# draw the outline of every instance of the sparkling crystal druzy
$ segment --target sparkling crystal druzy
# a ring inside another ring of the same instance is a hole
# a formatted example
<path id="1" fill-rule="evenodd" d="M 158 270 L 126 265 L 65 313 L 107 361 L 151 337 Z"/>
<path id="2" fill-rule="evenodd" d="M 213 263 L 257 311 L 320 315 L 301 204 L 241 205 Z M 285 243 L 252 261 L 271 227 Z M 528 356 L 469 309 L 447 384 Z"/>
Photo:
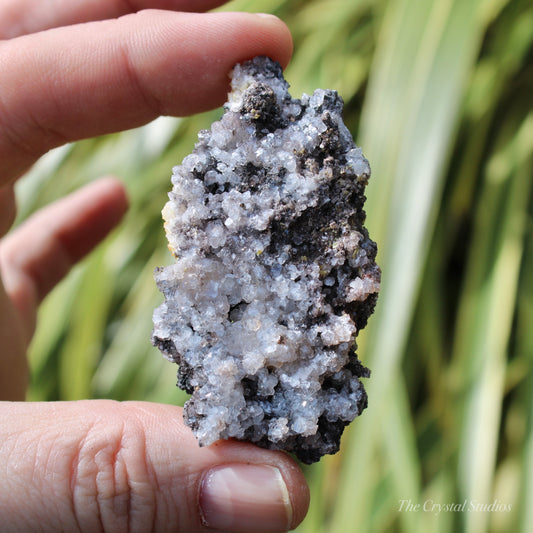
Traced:
<path id="1" fill-rule="evenodd" d="M 364 227 L 364 189 L 370 174 L 369 166 L 341 118 L 343 101 L 334 90 L 316 90 L 313 95 L 292 100 L 278 63 L 260 56 L 233 68 L 232 87 L 223 117 L 207 131 L 201 131 L 194 152 L 173 170 L 173 188 L 163 212 L 169 247 L 177 259 L 176 264 L 155 270 L 155 280 L 166 301 L 154 312 L 153 342 L 169 360 L 179 363 L 178 386 L 192 395 L 184 410 L 185 420 L 203 446 L 228 437 L 250 441 L 267 448 L 288 450 L 305 463 L 317 462 L 323 454 L 337 453 L 343 428 L 364 410 L 368 400 L 360 378 L 370 374 L 357 358 L 355 337 L 374 309 L 381 273 L 375 262 L 376 246 Z"/>

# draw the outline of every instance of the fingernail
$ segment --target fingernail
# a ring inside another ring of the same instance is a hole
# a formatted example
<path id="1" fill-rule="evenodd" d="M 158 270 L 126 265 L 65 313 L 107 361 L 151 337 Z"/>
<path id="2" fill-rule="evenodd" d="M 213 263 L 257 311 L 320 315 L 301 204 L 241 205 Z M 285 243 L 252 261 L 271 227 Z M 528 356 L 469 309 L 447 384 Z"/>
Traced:
<path id="1" fill-rule="evenodd" d="M 255 13 L 256 16 L 264 18 L 267 18 L 279 20 L 277 16 L 267 13 Z"/>
<path id="2" fill-rule="evenodd" d="M 251 531 L 255 533 L 266 532 L 283 532 L 288 530 L 292 521 L 292 509 L 287 488 L 280 471 L 274 466 L 242 464 L 233 464 L 216 467 L 208 471 L 203 479 L 200 492 L 200 506 L 202 518 L 205 525 L 215 529 L 247 533 Z"/>

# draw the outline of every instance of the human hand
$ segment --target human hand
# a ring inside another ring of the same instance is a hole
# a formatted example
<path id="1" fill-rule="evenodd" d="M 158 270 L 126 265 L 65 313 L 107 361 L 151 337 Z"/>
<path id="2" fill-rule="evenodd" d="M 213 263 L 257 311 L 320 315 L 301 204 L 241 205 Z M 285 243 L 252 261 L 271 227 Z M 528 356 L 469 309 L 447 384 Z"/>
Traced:
<path id="1" fill-rule="evenodd" d="M 179 115 L 195 113 L 222 104 L 229 85 L 227 74 L 235 63 L 262 53 L 287 64 L 291 51 L 291 38 L 285 26 L 276 18 L 234 13 L 207 14 L 179 13 L 171 10 L 209 9 L 223 2 L 214 0 L 91 0 L 43 2 L 36 0 L 4 0 L 0 6 L 0 121 L 0 235 L 5 235 L 15 217 L 14 183 L 46 150 L 66 142 L 138 126 L 162 114 Z M 227 441 L 200 450 L 191 432 L 182 423 L 181 408 L 140 402 L 83 401 L 50 403 L 0 403 L 0 469 L 0 513 L 3 531 L 214 531 L 284 531 L 300 523 L 308 507 L 308 491 L 302 473 L 287 454 L 259 449 L 251 444 Z M 33 334 L 37 306 L 54 285 L 117 224 L 128 206 L 123 186 L 116 179 L 104 178 L 42 210 L 0 241 L 0 400 L 23 400 L 27 375 L 26 350 Z M 167 11 L 139 10 L 150 7 Z"/>

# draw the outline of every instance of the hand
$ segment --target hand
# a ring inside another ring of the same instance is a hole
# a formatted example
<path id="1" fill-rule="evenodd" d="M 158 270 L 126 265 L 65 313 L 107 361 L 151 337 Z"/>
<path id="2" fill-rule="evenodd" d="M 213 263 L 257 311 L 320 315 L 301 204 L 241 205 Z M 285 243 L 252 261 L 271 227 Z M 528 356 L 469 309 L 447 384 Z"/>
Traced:
<path id="1" fill-rule="evenodd" d="M 0 235 L 6 235 L 15 215 L 14 181 L 50 148 L 70 141 L 138 126 L 162 114 L 177 115 L 191 114 L 222 104 L 228 88 L 227 74 L 235 63 L 262 53 L 287 64 L 292 49 L 288 29 L 276 18 L 237 13 L 197 14 L 172 11 L 211 8 L 223 2 L 212 0 L 54 0 L 3 0 L 0 9 L 0 93 Z M 181 408 L 140 402 L 83 401 L 49 403 L 0 403 L 0 513 L 3 531 L 214 531 L 285 531 L 301 522 L 308 506 L 308 491 L 301 471 L 287 454 L 263 450 L 245 442 L 225 441 L 200 449 L 190 431 L 182 423 Z M 54 285 L 117 224 L 128 206 L 123 186 L 116 179 L 104 178 L 42 210 L 0 241 L 0 400 L 23 400 L 27 376 L 26 351 L 34 330 L 37 306 Z M 167 11 L 141 10 L 150 7 Z"/>

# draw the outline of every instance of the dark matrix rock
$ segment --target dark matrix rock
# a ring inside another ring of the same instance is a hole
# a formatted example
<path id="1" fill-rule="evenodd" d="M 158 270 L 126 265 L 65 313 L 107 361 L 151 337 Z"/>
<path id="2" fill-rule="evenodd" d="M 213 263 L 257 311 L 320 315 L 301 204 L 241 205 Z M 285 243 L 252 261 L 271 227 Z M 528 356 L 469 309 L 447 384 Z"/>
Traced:
<path id="1" fill-rule="evenodd" d="M 373 311 L 379 289 L 380 271 L 375 262 L 376 247 L 364 227 L 364 191 L 371 169 L 342 120 L 343 101 L 334 90 L 316 90 L 313 95 L 292 100 L 279 64 L 261 56 L 233 68 L 232 87 L 223 117 L 208 131 L 201 131 L 194 152 L 173 170 L 173 188 L 163 212 L 170 249 L 178 260 L 172 265 L 156 270 L 155 279 L 166 300 L 154 313 L 153 343 L 171 360 L 179 364 L 178 385 L 192 395 L 184 410 L 185 420 L 203 446 L 228 437 L 250 441 L 264 447 L 291 451 L 304 463 L 316 462 L 323 455 L 337 452 L 343 428 L 362 412 L 368 401 L 361 379 L 370 373 L 357 359 L 355 337 Z"/>

